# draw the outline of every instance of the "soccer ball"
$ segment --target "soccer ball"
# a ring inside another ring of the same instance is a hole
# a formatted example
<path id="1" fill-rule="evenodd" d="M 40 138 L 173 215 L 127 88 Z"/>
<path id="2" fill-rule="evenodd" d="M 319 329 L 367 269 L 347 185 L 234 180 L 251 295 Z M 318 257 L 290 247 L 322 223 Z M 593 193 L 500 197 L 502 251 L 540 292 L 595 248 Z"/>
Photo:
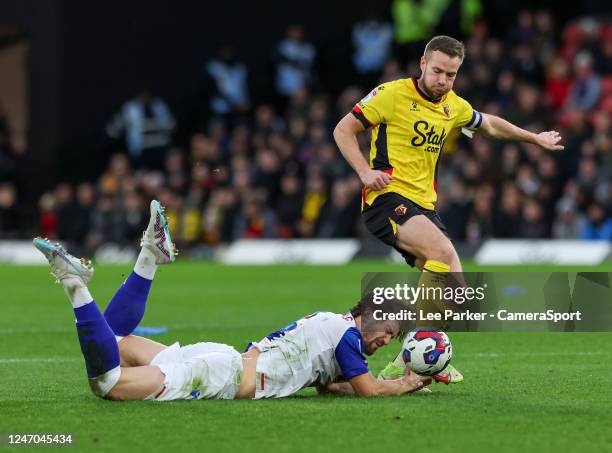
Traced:
<path id="1" fill-rule="evenodd" d="M 444 332 L 438 331 L 412 331 L 406 338 L 403 344 L 402 351 L 402 358 L 407 367 L 416 373 L 422 375 L 433 375 L 443 370 L 450 362 L 452 355 L 452 346 L 449 338 Z"/>

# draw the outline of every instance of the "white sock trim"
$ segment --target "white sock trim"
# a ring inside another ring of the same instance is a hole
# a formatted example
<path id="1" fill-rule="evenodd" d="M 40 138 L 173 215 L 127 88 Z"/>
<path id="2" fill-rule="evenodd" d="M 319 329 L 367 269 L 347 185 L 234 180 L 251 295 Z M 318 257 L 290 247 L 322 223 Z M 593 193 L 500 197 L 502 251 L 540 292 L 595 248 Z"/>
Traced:
<path id="1" fill-rule="evenodd" d="M 88 289 L 79 278 L 74 277 L 70 277 L 62 280 L 61 282 L 64 288 L 64 290 L 74 308 L 78 308 L 92 302 L 93 298 L 90 293 Z"/>
<path id="2" fill-rule="evenodd" d="M 140 276 L 144 278 L 149 280 L 153 280 L 157 267 L 156 261 L 156 257 L 154 253 L 145 247 L 143 247 L 140 252 L 137 259 L 136 263 L 134 267 L 134 271 Z"/>
<path id="3" fill-rule="evenodd" d="M 121 373 L 121 369 L 119 365 L 118 367 L 112 369 L 101 375 L 94 378 L 90 378 L 89 381 L 92 390 L 94 394 L 101 397 L 105 397 L 119 381 Z"/>

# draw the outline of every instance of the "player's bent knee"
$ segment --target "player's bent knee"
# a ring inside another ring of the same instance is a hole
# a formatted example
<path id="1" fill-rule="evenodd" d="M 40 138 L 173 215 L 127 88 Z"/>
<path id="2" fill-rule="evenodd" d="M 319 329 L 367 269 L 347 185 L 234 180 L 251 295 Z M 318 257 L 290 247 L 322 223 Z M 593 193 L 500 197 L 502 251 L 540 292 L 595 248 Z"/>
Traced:
<path id="1" fill-rule="evenodd" d="M 114 400 L 112 391 L 116 386 L 120 379 L 121 374 L 121 370 L 120 366 L 117 366 L 102 375 L 89 379 L 89 384 L 92 391 L 95 395 L 104 398 Z"/>
<path id="2" fill-rule="evenodd" d="M 428 252 L 426 258 L 429 260 L 434 260 L 442 262 L 446 264 L 450 265 L 455 255 L 454 248 L 449 240 L 447 240 L 435 245 L 431 247 Z"/>

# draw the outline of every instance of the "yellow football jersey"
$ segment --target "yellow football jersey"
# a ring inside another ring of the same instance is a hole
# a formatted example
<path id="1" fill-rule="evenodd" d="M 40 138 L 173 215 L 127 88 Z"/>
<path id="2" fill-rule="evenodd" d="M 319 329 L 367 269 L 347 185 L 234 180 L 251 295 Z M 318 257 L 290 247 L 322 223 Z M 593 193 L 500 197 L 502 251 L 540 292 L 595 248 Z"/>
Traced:
<path id="1" fill-rule="evenodd" d="M 352 112 L 367 127 L 373 127 L 370 154 L 370 167 L 377 170 L 382 170 L 392 175 L 392 182 L 382 191 L 364 190 L 363 202 L 371 205 L 378 195 L 394 191 L 426 209 L 434 209 L 437 198 L 436 177 L 440 155 L 446 139 L 453 128 L 464 127 L 473 130 L 477 129 L 482 121 L 482 115 L 473 109 L 470 104 L 451 90 L 438 101 L 433 101 L 418 88 L 417 79 L 407 78 L 384 83 L 373 90 L 356 105 Z"/>

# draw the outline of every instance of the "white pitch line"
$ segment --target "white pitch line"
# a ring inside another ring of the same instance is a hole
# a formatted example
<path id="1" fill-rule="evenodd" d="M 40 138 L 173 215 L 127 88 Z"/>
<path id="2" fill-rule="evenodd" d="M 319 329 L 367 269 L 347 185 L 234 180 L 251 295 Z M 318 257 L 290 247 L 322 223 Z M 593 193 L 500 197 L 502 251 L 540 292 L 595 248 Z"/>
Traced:
<path id="1" fill-rule="evenodd" d="M 74 357 L 49 357 L 45 358 L 0 358 L 0 364 L 26 363 L 48 363 L 67 362 L 71 362 L 76 361 L 81 359 Z"/>
<path id="2" fill-rule="evenodd" d="M 74 328 L 61 327 L 51 328 L 38 328 L 32 327 L 34 328 L 0 328 L 0 334 L 10 334 L 33 333 L 62 333 L 74 331 Z"/>
<path id="3" fill-rule="evenodd" d="M 30 333 L 36 334 L 41 333 L 72 333 L 75 331 L 74 327 L 46 327 L 42 328 L 34 327 L 18 328 L 6 327 L 4 328 L 0 327 L 0 335 L 6 335 Z M 227 324 L 217 323 L 211 324 L 182 324 L 158 326 L 168 328 L 170 330 L 181 330 L 208 329 L 215 330 L 227 328 Z M 245 323 L 243 324 L 234 324 L 233 328 L 249 328 L 258 327 L 258 324 L 250 323 Z M 274 330 L 274 328 L 269 327 L 268 330 Z M 156 328 L 157 326 L 150 326 Z"/>
<path id="4" fill-rule="evenodd" d="M 522 356 L 524 357 L 541 356 L 594 356 L 611 355 L 612 352 L 608 351 L 586 351 L 582 352 L 576 351 L 566 351 L 562 352 L 514 352 L 506 353 L 502 352 L 498 353 L 497 352 L 483 353 L 458 353 L 458 357 L 474 357 L 491 358 L 507 356 Z"/>

